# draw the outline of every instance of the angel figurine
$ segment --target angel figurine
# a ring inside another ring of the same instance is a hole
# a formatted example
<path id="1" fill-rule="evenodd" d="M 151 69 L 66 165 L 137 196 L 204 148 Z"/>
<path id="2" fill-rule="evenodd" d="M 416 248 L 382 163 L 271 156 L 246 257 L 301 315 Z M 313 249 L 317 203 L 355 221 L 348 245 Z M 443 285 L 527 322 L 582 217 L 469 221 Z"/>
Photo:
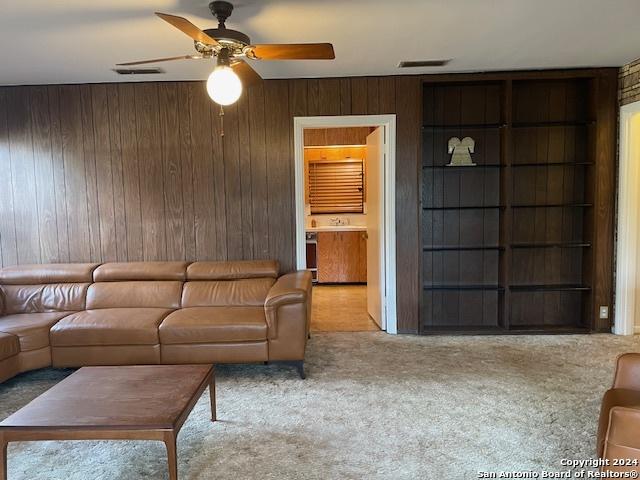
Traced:
<path id="1" fill-rule="evenodd" d="M 452 137 L 448 142 L 448 153 L 452 155 L 450 162 L 447 166 L 474 166 L 476 165 L 472 160 L 471 153 L 474 153 L 475 141 L 470 137 L 465 137 L 461 140 L 456 137 Z"/>

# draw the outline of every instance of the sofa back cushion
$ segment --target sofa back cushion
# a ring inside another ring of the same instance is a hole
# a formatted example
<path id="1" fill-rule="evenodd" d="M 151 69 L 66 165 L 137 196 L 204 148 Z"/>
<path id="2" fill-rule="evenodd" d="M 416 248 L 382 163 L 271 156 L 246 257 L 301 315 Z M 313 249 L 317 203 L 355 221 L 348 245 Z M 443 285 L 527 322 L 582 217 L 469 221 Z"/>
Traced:
<path id="1" fill-rule="evenodd" d="M 271 278 L 275 279 L 278 277 L 279 265 L 277 261 L 269 260 L 251 260 L 249 261 L 224 261 L 216 262 L 212 261 L 191 263 L 187 269 L 186 279 L 190 281 L 203 280 L 201 281 L 214 280 L 232 280 L 258 278 Z"/>
<path id="2" fill-rule="evenodd" d="M 93 274 L 93 281 L 98 282 L 127 281 L 185 281 L 188 262 L 114 262 L 103 264 L 96 268 Z"/>
<path id="3" fill-rule="evenodd" d="M 83 264 L 51 264 L 11 266 L 0 270 L 0 297 L 3 301 L 3 314 L 32 313 L 39 313 L 61 311 L 75 311 L 84 309 L 86 294 L 94 270 L 98 264 L 85 263 Z"/>
<path id="4" fill-rule="evenodd" d="M 122 308 L 163 308 L 174 309 L 179 308 L 183 282 L 186 276 L 187 262 L 113 262 L 100 265 L 93 273 L 94 283 L 89 288 L 87 294 L 87 309 Z"/>
<path id="5" fill-rule="evenodd" d="M 276 280 L 272 278 L 253 278 L 251 279 L 245 279 L 222 281 L 194 281 L 185 283 L 182 298 L 182 307 L 215 306 L 264 306 L 264 302 L 268 292 Z"/>
<path id="6" fill-rule="evenodd" d="M 88 283 L 92 281 L 92 275 L 98 264 L 94 263 L 75 263 L 71 264 L 50 264 L 22 265 L 6 267 L 0 270 L 0 284 L 5 285 L 33 285 L 59 283 Z"/>
<path id="7" fill-rule="evenodd" d="M 279 267 L 277 261 L 265 260 L 258 260 L 254 261 L 197 262 L 194 262 L 187 269 L 187 281 L 184 286 L 181 307 L 239 306 L 263 306 L 268 292 L 277 279 Z"/>
<path id="8" fill-rule="evenodd" d="M 4 285 L 0 286 L 3 292 L 5 306 L 4 314 L 33 313 L 39 313 L 61 311 L 77 311 L 85 309 L 85 298 L 89 283 L 60 283 L 58 284 L 26 285 Z"/>
<path id="9" fill-rule="evenodd" d="M 172 309 L 179 308 L 182 288 L 183 283 L 178 281 L 125 281 L 121 282 L 98 282 L 90 285 L 87 294 L 86 309 L 119 308 L 163 308 Z"/>

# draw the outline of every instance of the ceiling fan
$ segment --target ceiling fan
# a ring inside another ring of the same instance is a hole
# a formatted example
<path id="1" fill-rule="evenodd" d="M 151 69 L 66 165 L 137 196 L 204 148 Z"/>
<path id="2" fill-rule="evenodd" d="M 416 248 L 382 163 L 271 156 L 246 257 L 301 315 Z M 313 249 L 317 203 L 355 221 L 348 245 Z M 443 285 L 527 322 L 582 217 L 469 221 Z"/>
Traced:
<path id="1" fill-rule="evenodd" d="M 250 38 L 242 32 L 226 28 L 225 21 L 231 14 L 234 8 L 232 4 L 226 1 L 212 1 L 209 5 L 211 12 L 219 21 L 218 27 L 202 30 L 183 17 L 156 12 L 156 15 L 193 39 L 197 54 L 122 63 L 118 66 L 129 66 L 178 60 L 205 59 L 217 58 L 217 65 L 207 81 L 207 90 L 212 99 L 220 105 L 230 105 L 238 99 L 242 91 L 242 82 L 249 84 L 261 80 L 261 76 L 243 59 L 260 60 L 298 60 L 335 59 L 332 43 L 276 44 L 251 44 Z"/>

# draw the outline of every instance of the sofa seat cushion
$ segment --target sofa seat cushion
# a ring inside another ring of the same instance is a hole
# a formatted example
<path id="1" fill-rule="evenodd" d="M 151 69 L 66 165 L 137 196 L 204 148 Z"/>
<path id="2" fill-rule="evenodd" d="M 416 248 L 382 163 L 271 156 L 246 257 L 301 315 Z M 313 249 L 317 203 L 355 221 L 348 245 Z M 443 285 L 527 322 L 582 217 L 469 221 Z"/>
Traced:
<path id="1" fill-rule="evenodd" d="M 0 361 L 7 359 L 18 354 L 20 350 L 19 340 L 16 336 L 9 334 L 0 332 Z"/>
<path id="2" fill-rule="evenodd" d="M 108 308 L 110 309 L 86 310 L 66 317 L 57 323 L 51 330 L 51 343 L 52 347 L 73 346 L 129 345 L 155 345 L 159 344 L 158 327 L 162 321 L 173 310 L 160 308 Z"/>
<path id="3" fill-rule="evenodd" d="M 267 329 L 264 308 L 260 307 L 190 307 L 175 311 L 164 320 L 160 326 L 160 339 L 162 344 L 194 344 L 228 342 L 263 341 L 267 338 Z"/>
<path id="4" fill-rule="evenodd" d="M 16 314 L 0 317 L 0 332 L 8 333 L 17 336 L 20 342 L 20 350 L 24 352 L 44 348 L 49 346 L 49 335 L 51 327 L 58 321 L 75 312 L 49 312 L 45 313 L 30 313 Z"/>

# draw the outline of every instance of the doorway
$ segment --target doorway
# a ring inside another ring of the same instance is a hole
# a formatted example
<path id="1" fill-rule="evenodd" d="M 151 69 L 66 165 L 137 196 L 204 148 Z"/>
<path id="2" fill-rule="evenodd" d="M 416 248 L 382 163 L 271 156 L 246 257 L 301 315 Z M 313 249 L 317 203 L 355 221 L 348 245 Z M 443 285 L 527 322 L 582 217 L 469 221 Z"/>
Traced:
<path id="1" fill-rule="evenodd" d="M 615 319 L 613 333 L 621 335 L 631 335 L 635 333 L 640 333 L 640 295 L 636 294 L 640 286 L 640 270 L 638 250 L 640 246 L 640 220 L 639 216 L 640 204 L 640 102 L 635 102 L 622 107 L 620 111 L 620 139 L 618 209 L 615 304 Z"/>
<path id="2" fill-rule="evenodd" d="M 315 281 L 313 327 L 315 319 L 323 324 L 319 330 L 340 330 L 351 331 L 381 329 L 396 334 L 395 266 L 395 115 L 366 115 L 364 116 L 298 117 L 294 118 L 295 163 L 296 242 L 297 269 L 312 269 Z M 355 134 L 357 140 L 346 140 Z"/>

